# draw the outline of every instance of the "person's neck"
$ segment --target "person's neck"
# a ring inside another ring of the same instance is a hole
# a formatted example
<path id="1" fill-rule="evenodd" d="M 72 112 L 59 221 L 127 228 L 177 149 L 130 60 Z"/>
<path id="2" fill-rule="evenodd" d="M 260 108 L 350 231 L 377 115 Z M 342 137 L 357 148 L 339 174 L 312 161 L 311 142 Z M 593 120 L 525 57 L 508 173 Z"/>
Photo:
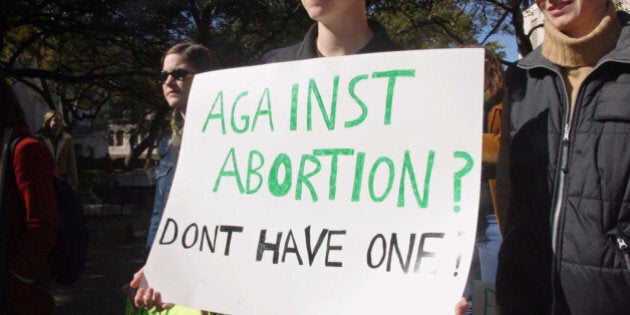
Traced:
<path id="1" fill-rule="evenodd" d="M 362 12 L 361 16 L 349 17 L 337 23 L 328 23 L 318 22 L 318 36 L 316 40 L 316 45 L 319 52 L 324 56 L 338 56 L 355 54 L 371 40 L 374 34 L 368 24 L 366 16 Z"/>
<path id="2" fill-rule="evenodd" d="M 610 11 L 614 12 L 616 11 L 614 5 L 610 2 L 608 2 L 606 7 L 602 6 L 598 8 L 597 14 L 593 14 L 589 20 L 582 21 L 579 26 L 573 30 L 569 30 L 563 33 L 571 38 L 581 38 L 586 36 L 591 33 L 600 25 L 601 21 Z"/>
<path id="3" fill-rule="evenodd" d="M 621 30 L 621 25 L 618 19 L 613 5 L 604 17 L 600 20 L 598 25 L 587 34 L 579 38 L 573 38 L 555 28 L 551 24 L 545 23 L 545 38 L 542 45 L 542 53 L 544 57 L 556 64 L 565 67 L 570 67 L 591 66 L 595 65 L 600 58 L 612 50 L 616 46 Z"/>
<path id="4" fill-rule="evenodd" d="M 61 131 L 57 133 L 53 132 L 50 133 L 50 137 L 53 141 L 58 142 L 62 135 L 62 132 Z"/>

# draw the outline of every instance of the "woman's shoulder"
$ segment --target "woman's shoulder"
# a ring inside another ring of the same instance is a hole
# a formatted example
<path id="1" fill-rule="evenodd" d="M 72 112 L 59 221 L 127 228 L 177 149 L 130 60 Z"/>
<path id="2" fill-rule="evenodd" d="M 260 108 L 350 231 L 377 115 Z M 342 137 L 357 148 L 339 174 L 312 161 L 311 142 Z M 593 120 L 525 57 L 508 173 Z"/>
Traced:
<path id="1" fill-rule="evenodd" d="M 14 152 L 18 153 L 24 150 L 36 150 L 34 151 L 41 150 L 46 150 L 46 149 L 42 143 L 37 139 L 36 138 L 31 136 L 26 136 L 28 137 L 20 137 L 13 140 L 15 141 L 14 148 Z"/>
<path id="2" fill-rule="evenodd" d="M 68 133 L 64 131 L 61 134 L 61 139 L 65 141 L 72 141 L 72 136 Z"/>
<path id="3" fill-rule="evenodd" d="M 14 157 L 16 161 L 20 161 L 39 160 L 38 164 L 43 161 L 47 161 L 51 158 L 50 154 L 47 149 L 40 141 L 35 138 L 31 136 L 25 137 L 18 137 L 13 140 L 14 144 L 12 145 L 13 147 Z"/>

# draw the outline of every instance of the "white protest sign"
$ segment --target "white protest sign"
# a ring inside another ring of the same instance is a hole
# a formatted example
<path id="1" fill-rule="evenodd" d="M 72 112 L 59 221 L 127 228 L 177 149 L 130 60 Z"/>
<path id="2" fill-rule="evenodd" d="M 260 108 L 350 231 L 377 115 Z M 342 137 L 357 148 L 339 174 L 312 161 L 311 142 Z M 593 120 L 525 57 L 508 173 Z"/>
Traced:
<path id="1" fill-rule="evenodd" d="M 325 58 L 216 71 L 196 75 L 188 104 L 183 143 L 170 197 L 145 270 L 149 285 L 161 291 L 165 301 L 200 309 L 235 314 L 451 314 L 464 289 L 475 235 L 480 180 L 483 96 L 483 49 L 445 49 L 383 53 Z"/>

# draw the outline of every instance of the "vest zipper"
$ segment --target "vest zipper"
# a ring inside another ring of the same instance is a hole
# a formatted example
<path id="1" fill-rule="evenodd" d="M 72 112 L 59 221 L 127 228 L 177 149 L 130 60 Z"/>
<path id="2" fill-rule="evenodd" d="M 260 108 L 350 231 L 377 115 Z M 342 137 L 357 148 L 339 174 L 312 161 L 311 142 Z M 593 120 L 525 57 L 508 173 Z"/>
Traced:
<path id="1" fill-rule="evenodd" d="M 564 125 L 564 129 L 560 152 L 559 169 L 559 173 L 557 187 L 557 192 L 552 215 L 552 249 L 554 254 L 556 253 L 558 244 L 558 234 L 560 217 L 562 210 L 562 206 L 564 198 L 564 193 L 565 177 L 568 171 L 568 157 L 570 146 L 569 136 L 570 132 L 570 120 L 567 110 L 567 115 L 565 115 L 566 122 Z"/>
<path id="2" fill-rule="evenodd" d="M 630 272 L 630 246 L 626 243 L 624 238 L 621 236 L 615 236 L 618 248 L 619 249 L 622 256 L 626 265 L 626 267 Z"/>
<path id="3" fill-rule="evenodd" d="M 556 196 L 554 202 L 552 211 L 551 224 L 552 250 L 553 254 L 552 261 L 551 285 L 552 291 L 552 314 L 554 314 L 556 309 L 557 291 L 556 279 L 559 272 L 561 255 L 557 255 L 560 245 L 560 222 L 563 211 L 563 206 L 565 202 L 565 192 L 566 176 L 569 170 L 569 157 L 571 142 L 571 129 L 577 115 L 584 88 L 588 80 L 595 71 L 600 67 L 602 63 L 598 63 L 584 79 L 581 83 L 573 107 L 573 111 L 571 114 L 571 100 L 567 90 L 564 78 L 560 72 L 550 68 L 558 77 L 562 85 L 564 99 L 565 111 L 563 126 L 564 126 L 563 135 L 560 146 L 560 154 L 558 162 L 558 177 L 556 189 Z"/>
<path id="4" fill-rule="evenodd" d="M 565 175 L 568 171 L 568 155 L 570 147 L 570 132 L 571 122 L 575 116 L 570 114 L 570 100 L 562 74 L 557 69 L 544 65 L 538 66 L 545 69 L 555 74 L 562 84 L 562 95 L 565 98 L 560 102 L 566 109 L 563 121 L 563 135 L 559 149 L 560 154 L 558 160 L 559 170 L 557 173 L 555 196 L 552 200 L 552 207 L 550 215 L 551 243 L 553 255 L 552 256 L 552 263 L 550 284 L 551 288 L 551 299 L 550 314 L 554 314 L 556 309 L 557 297 L 556 279 L 559 266 L 559 262 L 555 255 L 557 250 L 559 222 L 561 213 L 564 196 Z M 586 78 L 580 86 L 581 90 Z"/>
<path id="5" fill-rule="evenodd" d="M 551 314 L 555 314 L 558 293 L 557 292 L 556 278 L 559 271 L 559 259 L 555 258 L 559 241 L 558 239 L 559 224 L 562 211 L 562 206 L 564 202 L 564 195 L 565 177 L 568 170 L 568 157 L 570 146 L 570 137 L 571 123 L 575 115 L 571 115 L 570 110 L 570 100 L 563 77 L 560 72 L 554 71 L 562 84 L 565 108 L 565 112 L 563 126 L 563 137 L 561 141 L 560 151 L 558 177 L 556 189 L 556 195 L 552 209 L 551 220 L 551 242 L 553 255 L 552 256 L 551 281 L 552 298 L 551 307 Z M 574 109 L 577 108 L 577 104 L 575 104 Z M 583 88 L 581 84 L 580 89 Z"/>

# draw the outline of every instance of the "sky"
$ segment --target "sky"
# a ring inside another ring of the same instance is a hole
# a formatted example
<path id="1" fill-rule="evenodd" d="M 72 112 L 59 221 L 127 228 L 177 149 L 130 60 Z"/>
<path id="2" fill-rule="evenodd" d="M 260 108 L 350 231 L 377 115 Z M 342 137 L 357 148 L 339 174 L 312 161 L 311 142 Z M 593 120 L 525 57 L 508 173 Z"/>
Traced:
<path id="1" fill-rule="evenodd" d="M 497 37 L 501 45 L 505 47 L 503 50 L 506 54 L 506 56 L 505 60 L 510 62 L 515 61 L 519 59 L 517 47 L 516 40 L 514 35 L 502 35 Z"/>

